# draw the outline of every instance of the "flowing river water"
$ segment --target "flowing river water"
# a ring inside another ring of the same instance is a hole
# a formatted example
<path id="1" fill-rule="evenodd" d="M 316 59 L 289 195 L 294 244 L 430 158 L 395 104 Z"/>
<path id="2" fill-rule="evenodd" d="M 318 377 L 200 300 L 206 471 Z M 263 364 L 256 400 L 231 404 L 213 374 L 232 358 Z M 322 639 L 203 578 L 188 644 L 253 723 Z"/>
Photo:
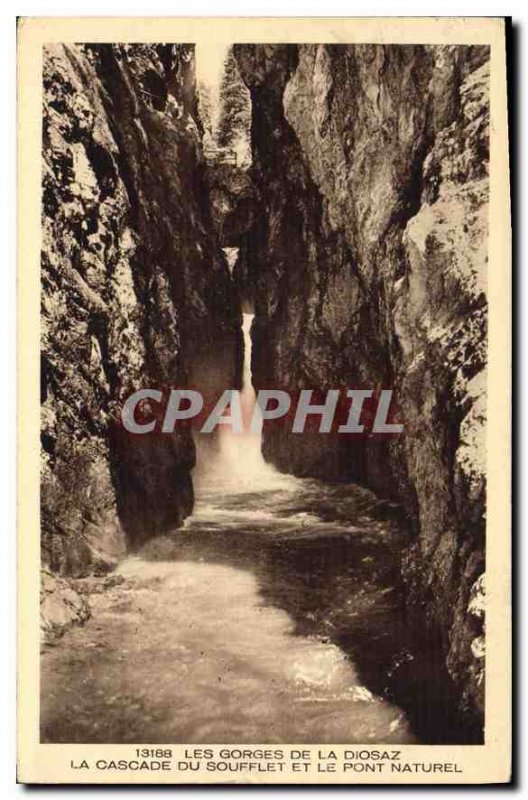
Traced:
<path id="1" fill-rule="evenodd" d="M 262 460 L 258 435 L 235 435 L 225 425 L 215 445 L 199 440 L 195 511 L 184 527 L 150 540 L 140 552 L 124 560 L 102 591 L 91 595 L 92 616 L 86 623 L 67 632 L 58 646 L 44 649 L 41 670 L 41 733 L 43 741 L 61 742 L 236 743 L 400 743 L 456 740 L 447 697 L 441 693 L 441 680 L 427 659 L 419 656 L 400 593 L 398 560 L 403 534 L 394 523 L 380 518 L 379 506 L 370 493 L 357 486 L 329 484 L 280 474 Z M 246 410 L 256 402 L 250 379 L 250 315 L 244 315 L 246 354 L 242 403 Z"/>

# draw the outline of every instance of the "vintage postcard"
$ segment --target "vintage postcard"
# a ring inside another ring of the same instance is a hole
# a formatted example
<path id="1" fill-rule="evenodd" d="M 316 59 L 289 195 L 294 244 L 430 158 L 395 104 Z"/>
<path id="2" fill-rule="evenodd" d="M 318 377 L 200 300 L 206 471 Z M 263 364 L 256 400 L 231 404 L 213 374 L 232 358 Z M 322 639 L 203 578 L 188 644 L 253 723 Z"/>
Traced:
<path id="1" fill-rule="evenodd" d="M 505 20 L 498 18 L 217 18 L 21 18 L 18 25 L 19 207 L 19 780 L 24 783 L 469 784 L 511 781 L 510 504 L 510 222 Z"/>

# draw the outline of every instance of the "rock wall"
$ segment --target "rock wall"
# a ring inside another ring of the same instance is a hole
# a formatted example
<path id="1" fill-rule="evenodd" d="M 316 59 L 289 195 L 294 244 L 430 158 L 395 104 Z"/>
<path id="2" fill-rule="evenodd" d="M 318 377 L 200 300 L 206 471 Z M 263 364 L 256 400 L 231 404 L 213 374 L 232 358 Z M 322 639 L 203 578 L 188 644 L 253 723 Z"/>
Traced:
<path id="1" fill-rule="evenodd" d="M 165 528 L 179 525 L 192 508 L 193 494 L 190 472 L 195 460 L 190 430 L 172 435 L 131 436 L 119 425 L 121 404 L 129 393 L 139 388 L 192 385 L 206 392 L 235 384 L 234 365 L 240 349 L 240 319 L 224 257 L 213 234 L 196 106 L 193 47 L 185 45 L 49 45 L 44 55 L 43 138 L 42 343 L 42 524 L 43 562 L 55 573 L 77 576 L 108 571 L 123 552 Z"/>
<path id="2" fill-rule="evenodd" d="M 421 607 L 430 628 L 440 631 L 442 656 L 459 691 L 466 719 L 482 720 L 484 701 L 482 575 L 484 569 L 486 298 L 488 160 L 488 51 L 487 47 L 294 45 L 235 45 L 238 66 L 252 96 L 253 179 L 259 195 L 258 212 L 249 230 L 239 238 L 241 257 L 236 273 L 243 292 L 255 305 L 253 373 L 257 388 L 268 386 L 296 391 L 302 388 L 393 387 L 406 435 L 392 439 L 290 434 L 277 426 L 265 431 L 264 455 L 287 472 L 363 482 L 382 495 L 403 502 L 414 535 L 402 566 L 411 607 Z"/>

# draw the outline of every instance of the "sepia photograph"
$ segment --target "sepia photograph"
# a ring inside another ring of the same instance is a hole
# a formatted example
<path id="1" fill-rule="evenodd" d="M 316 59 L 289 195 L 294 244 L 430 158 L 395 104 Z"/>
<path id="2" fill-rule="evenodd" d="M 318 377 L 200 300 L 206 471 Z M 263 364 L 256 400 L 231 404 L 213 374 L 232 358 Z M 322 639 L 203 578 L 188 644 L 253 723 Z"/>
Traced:
<path id="1" fill-rule="evenodd" d="M 490 359 L 491 269 L 508 281 L 509 265 L 490 253 L 493 46 L 505 33 L 496 19 L 489 39 L 468 22 L 468 35 L 355 41 L 304 31 L 290 20 L 287 36 L 249 38 L 224 26 L 218 35 L 173 35 L 137 25 L 121 39 L 86 35 L 41 36 L 41 72 L 33 75 L 40 103 L 33 111 L 39 130 L 38 320 L 33 318 L 39 377 L 38 538 L 40 633 L 37 703 L 38 745 L 98 745 L 66 758 L 75 782 L 99 770 L 98 780 L 133 781 L 130 773 L 172 770 L 171 781 L 283 781 L 285 773 L 339 772 L 340 782 L 407 780 L 458 782 L 454 745 L 489 745 L 487 690 L 488 573 L 497 568 L 507 582 L 508 517 L 503 517 L 503 553 L 489 563 L 489 427 Z M 436 764 L 426 746 L 448 746 Z M 105 745 L 129 745 L 111 756 Z M 413 766 L 401 762 L 411 744 Z M 501 605 L 505 634 L 510 610 Z"/>

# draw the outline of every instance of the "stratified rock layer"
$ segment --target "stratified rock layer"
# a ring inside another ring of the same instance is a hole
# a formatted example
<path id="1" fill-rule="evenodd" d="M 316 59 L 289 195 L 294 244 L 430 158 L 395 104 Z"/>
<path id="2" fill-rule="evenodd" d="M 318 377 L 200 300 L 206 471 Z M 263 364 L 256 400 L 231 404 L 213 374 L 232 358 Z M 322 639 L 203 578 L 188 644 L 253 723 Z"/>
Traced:
<path id="1" fill-rule="evenodd" d="M 43 129 L 42 356 L 42 441 L 43 445 L 42 504 L 43 561 L 55 572 L 76 576 L 109 571 L 128 545 L 133 547 L 163 529 L 178 525 L 192 508 L 193 496 L 190 471 L 194 463 L 194 449 L 189 429 L 172 435 L 131 436 L 119 424 L 122 403 L 131 391 L 147 387 L 183 386 L 190 382 L 207 393 L 232 384 L 240 321 L 225 261 L 212 230 L 196 109 L 193 47 L 185 45 L 56 45 L 45 48 Z"/>
<path id="2" fill-rule="evenodd" d="M 282 469 L 299 474 L 363 481 L 383 495 L 403 501 L 416 536 L 406 555 L 404 569 L 410 603 L 423 606 L 429 624 L 440 629 L 444 660 L 460 692 L 462 709 L 478 722 L 483 713 L 483 613 L 475 614 L 475 595 L 483 593 L 480 577 L 484 569 L 486 298 L 488 163 L 488 49 L 484 47 L 293 45 L 236 45 L 235 50 L 241 73 L 252 94 L 253 179 L 259 194 L 259 211 L 249 232 L 241 235 L 238 277 L 244 292 L 255 304 L 253 367 L 256 385 L 290 390 L 350 387 L 394 387 L 405 436 L 391 439 L 355 439 L 337 435 L 296 437 L 277 426 L 265 432 L 264 454 Z"/>

